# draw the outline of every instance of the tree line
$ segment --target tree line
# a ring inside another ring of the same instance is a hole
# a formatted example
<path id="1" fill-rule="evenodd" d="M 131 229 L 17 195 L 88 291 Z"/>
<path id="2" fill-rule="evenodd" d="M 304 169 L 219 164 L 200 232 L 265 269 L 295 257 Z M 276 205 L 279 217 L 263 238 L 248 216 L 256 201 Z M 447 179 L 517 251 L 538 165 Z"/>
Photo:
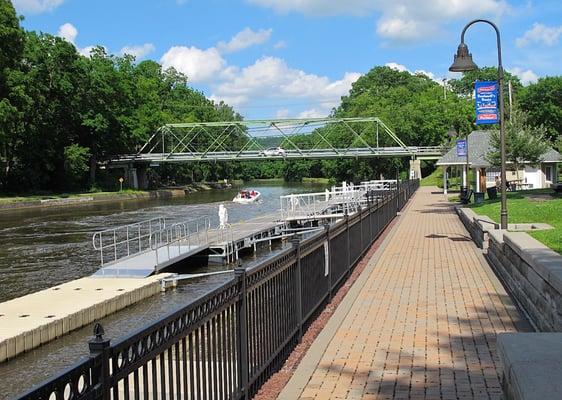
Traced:
<path id="1" fill-rule="evenodd" d="M 87 57 L 80 54 L 73 44 L 53 35 L 24 30 L 10 0 L 0 0 L 0 192 L 17 192 L 80 190 L 115 187 L 116 182 L 109 172 L 98 168 L 99 162 L 112 155 L 135 152 L 158 128 L 167 123 L 241 120 L 241 116 L 226 104 L 213 102 L 189 86 L 189 78 L 173 69 L 164 70 L 155 60 L 138 62 L 131 56 L 114 56 L 99 46 Z M 460 79 L 449 80 L 446 87 L 425 76 L 377 66 L 357 80 L 347 96 L 342 97 L 340 106 L 331 112 L 334 117 L 378 116 L 408 145 L 440 145 L 451 139 L 446 135 L 451 127 L 461 136 L 474 129 L 474 105 L 471 97 L 473 80 L 495 79 L 496 68 L 486 68 L 466 74 Z M 394 176 L 397 168 L 405 170 L 407 160 L 378 159 L 362 160 L 336 160 L 323 160 L 202 163 L 163 165 L 150 170 L 154 184 L 181 183 L 197 180 L 276 178 L 299 180 L 305 177 L 325 177 L 357 181 L 382 175 Z M 511 80 L 516 104 L 524 112 L 529 123 L 545 125 L 547 139 L 553 144 L 560 141 L 562 118 L 562 76 L 544 78 L 524 88 L 518 78 L 507 73 L 506 79 Z M 315 134 L 321 134 L 337 147 L 350 147 L 357 138 L 344 130 L 327 127 L 318 132 L 293 139 L 301 145 L 316 141 Z M 375 146 L 375 134 L 371 125 L 360 128 L 361 139 Z M 381 134 L 379 145 L 395 145 Z M 232 144 L 240 138 L 232 137 Z"/>

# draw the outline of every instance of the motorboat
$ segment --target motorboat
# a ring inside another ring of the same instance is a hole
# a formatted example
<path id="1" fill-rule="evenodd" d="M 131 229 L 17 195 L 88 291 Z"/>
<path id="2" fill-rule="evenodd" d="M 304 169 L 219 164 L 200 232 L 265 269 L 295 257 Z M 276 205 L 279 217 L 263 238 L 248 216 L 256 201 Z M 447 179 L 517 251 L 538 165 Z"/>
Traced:
<path id="1" fill-rule="evenodd" d="M 261 196 L 261 192 L 254 190 L 241 190 L 232 201 L 236 203 L 245 204 L 250 204 L 255 202 L 259 200 Z"/>

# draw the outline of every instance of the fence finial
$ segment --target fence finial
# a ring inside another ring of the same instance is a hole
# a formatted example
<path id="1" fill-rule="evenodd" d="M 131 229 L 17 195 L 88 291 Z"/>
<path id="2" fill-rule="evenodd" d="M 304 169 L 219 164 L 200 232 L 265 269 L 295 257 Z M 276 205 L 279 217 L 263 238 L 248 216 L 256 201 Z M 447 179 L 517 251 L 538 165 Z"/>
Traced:
<path id="1" fill-rule="evenodd" d="M 102 341 L 105 334 L 104 328 L 103 327 L 100 323 L 96 323 L 94 327 L 93 334 L 94 338 L 98 341 Z"/>

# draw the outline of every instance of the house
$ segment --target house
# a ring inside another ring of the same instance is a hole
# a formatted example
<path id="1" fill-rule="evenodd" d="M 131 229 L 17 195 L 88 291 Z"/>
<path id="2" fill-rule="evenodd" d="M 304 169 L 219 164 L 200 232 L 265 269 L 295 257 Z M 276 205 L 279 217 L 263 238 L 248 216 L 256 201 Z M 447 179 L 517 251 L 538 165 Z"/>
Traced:
<path id="1" fill-rule="evenodd" d="M 528 163 L 523 163 L 518 172 L 512 170 L 509 165 L 506 172 L 509 187 L 519 189 L 533 189 L 548 188 L 558 182 L 558 163 L 562 162 L 562 155 L 550 147 L 543 156 L 540 164 L 534 166 Z M 495 186 L 496 177 L 500 178 L 500 168 L 492 166 L 487 159 L 487 155 L 491 148 L 491 131 L 474 131 L 468 135 L 468 147 L 467 151 L 469 168 L 474 171 L 475 181 L 472 187 L 475 192 L 484 192 L 487 187 Z M 466 174 L 467 156 L 457 156 L 456 145 L 437 161 L 436 165 L 442 167 L 444 171 L 444 193 L 447 193 L 447 178 L 454 170 L 461 171 L 463 186 L 466 186 Z"/>

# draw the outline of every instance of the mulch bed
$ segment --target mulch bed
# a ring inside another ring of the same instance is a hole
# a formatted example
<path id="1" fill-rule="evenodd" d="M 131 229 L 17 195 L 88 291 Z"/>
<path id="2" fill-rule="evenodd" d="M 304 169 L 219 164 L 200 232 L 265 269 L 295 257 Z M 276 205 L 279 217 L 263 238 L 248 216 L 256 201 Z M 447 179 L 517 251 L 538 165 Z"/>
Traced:
<path id="1" fill-rule="evenodd" d="M 355 267 L 351 274 L 345 282 L 334 295 L 331 300 L 313 322 L 308 329 L 303 335 L 302 342 L 297 345 L 286 361 L 282 368 L 269 379 L 260 389 L 254 398 L 256 400 L 268 400 L 275 399 L 281 392 L 293 375 L 302 359 L 316 338 L 325 326 L 343 299 L 357 279 L 364 270 L 369 261 L 379 248 L 397 220 L 395 218 L 364 255 Z"/>

